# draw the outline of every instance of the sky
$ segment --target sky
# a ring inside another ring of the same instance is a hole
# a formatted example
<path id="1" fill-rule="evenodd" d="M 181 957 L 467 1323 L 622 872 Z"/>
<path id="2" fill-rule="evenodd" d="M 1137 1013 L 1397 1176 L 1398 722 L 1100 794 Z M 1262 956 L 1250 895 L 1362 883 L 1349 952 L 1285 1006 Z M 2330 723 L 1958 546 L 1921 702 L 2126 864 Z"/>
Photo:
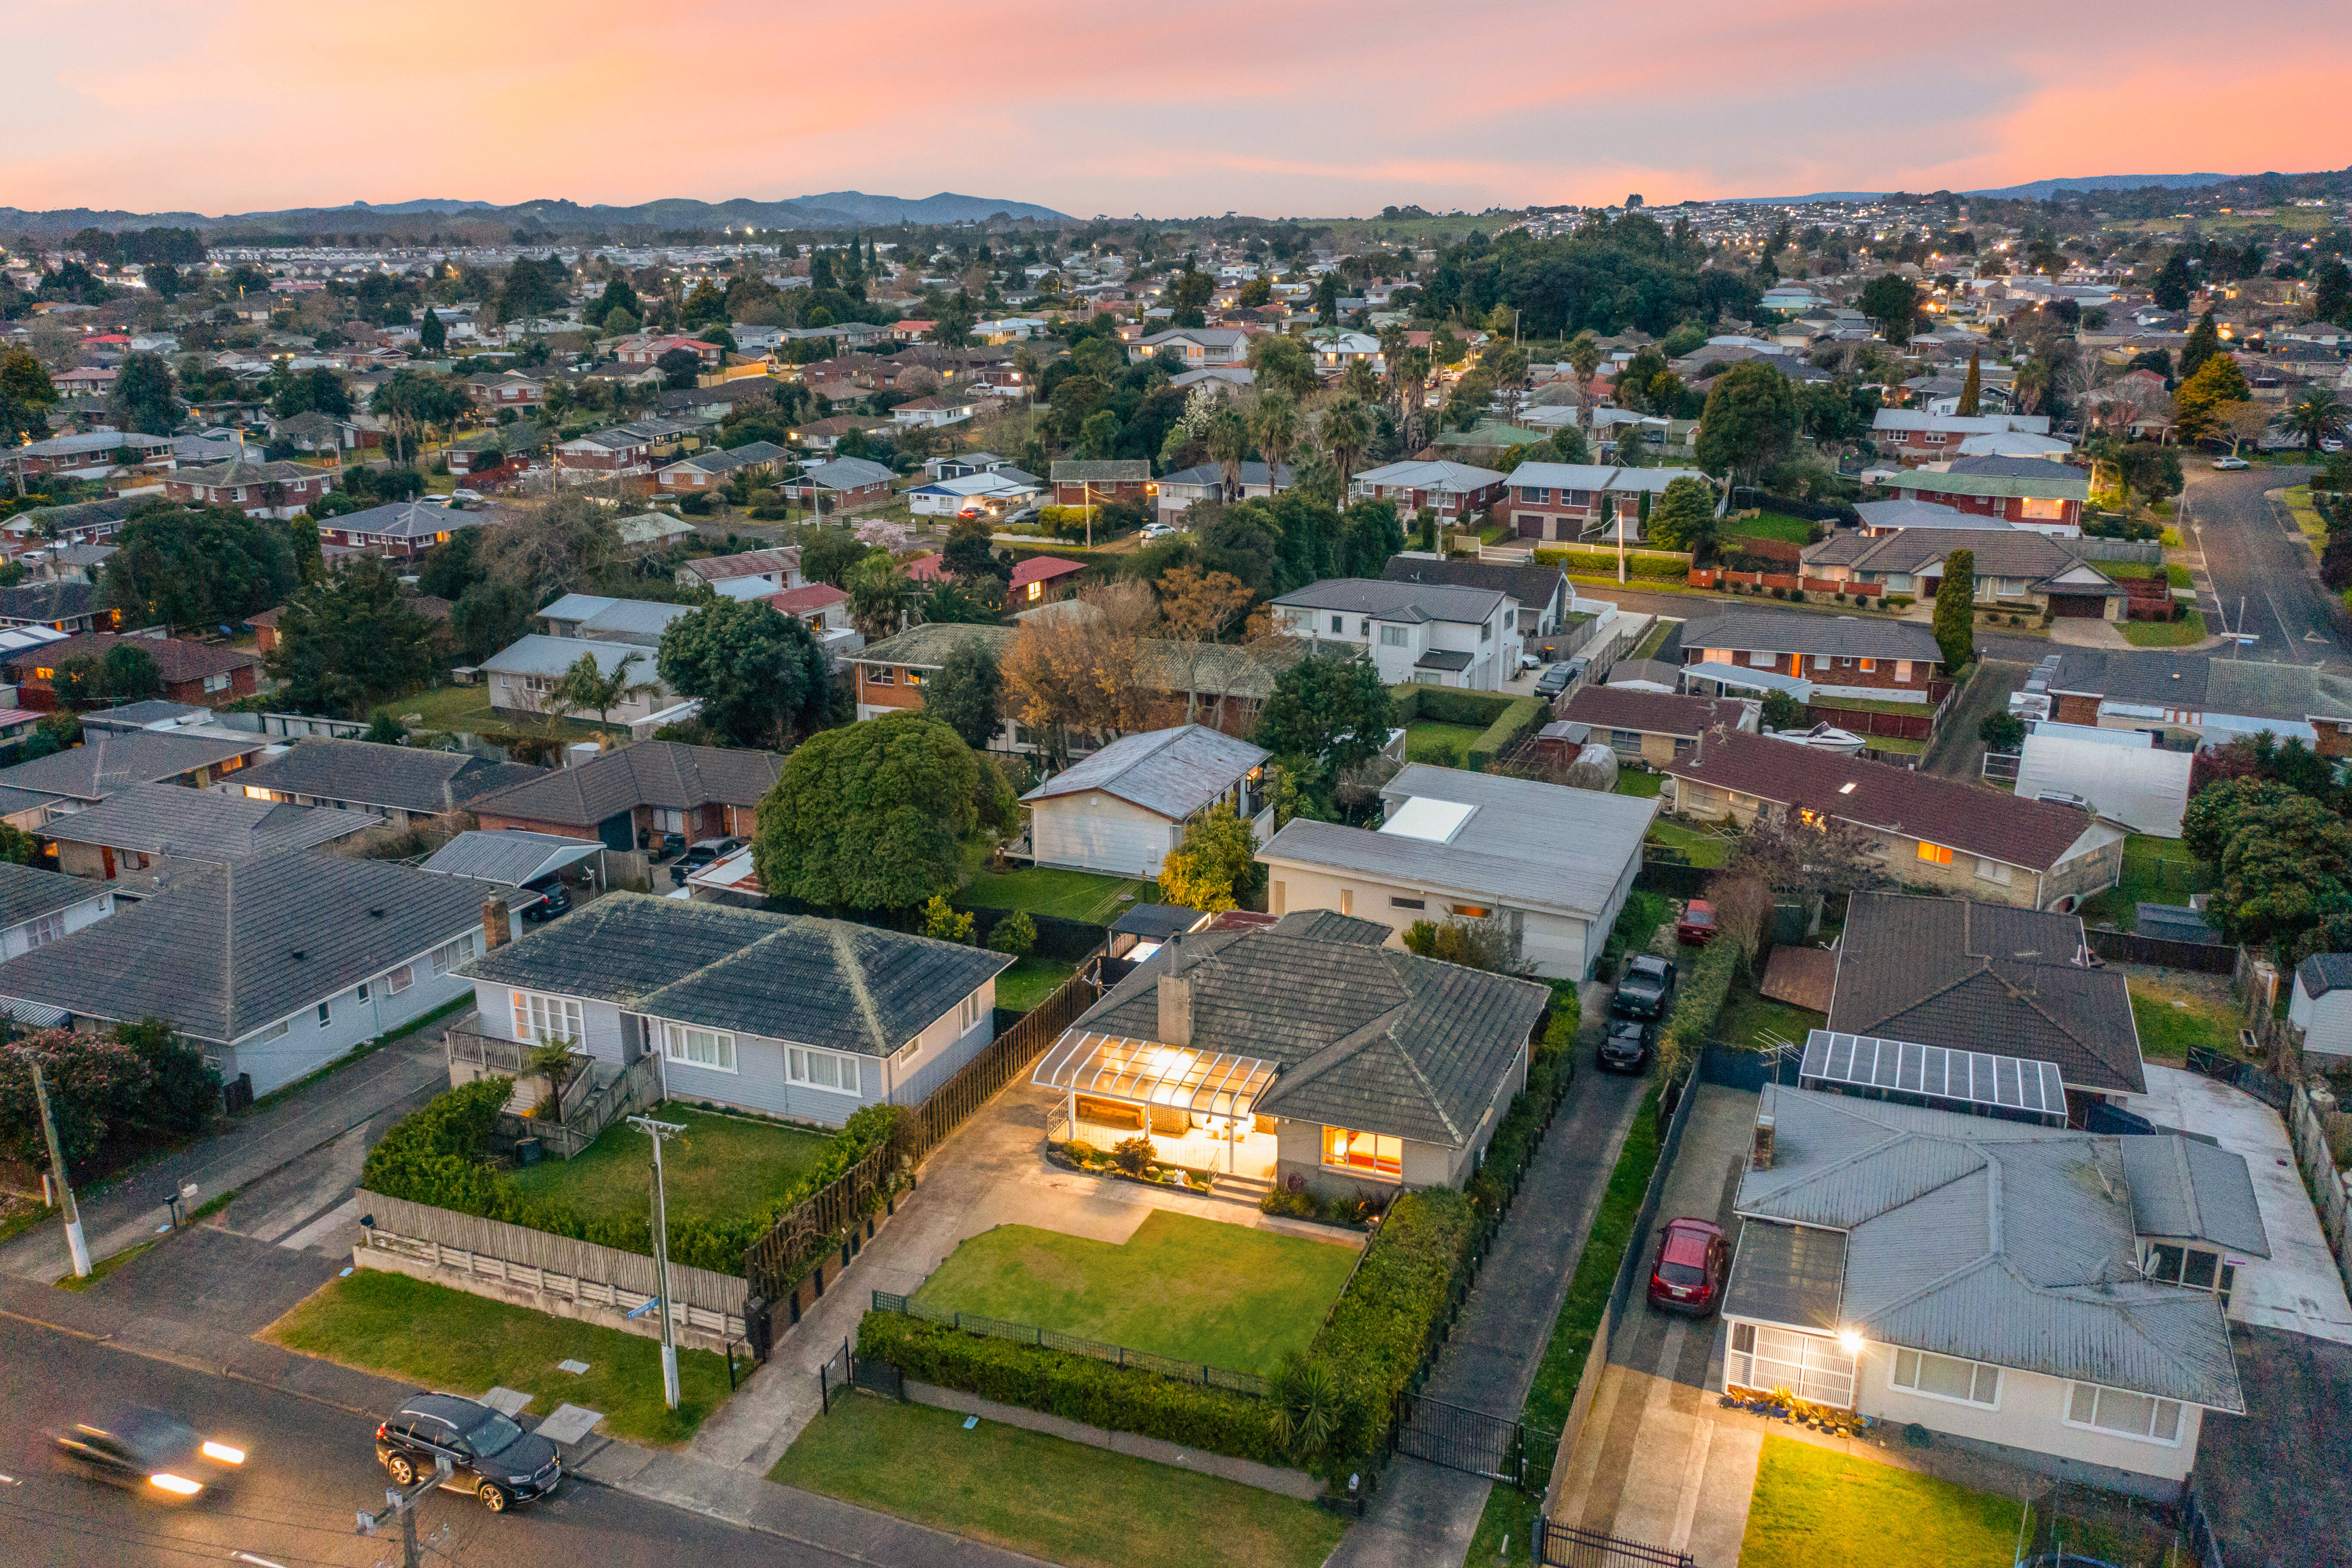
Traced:
<path id="1" fill-rule="evenodd" d="M 1629 8 L 1589 0 L 1175 0 L 1108 5 L 1065 0 L 870 0 L 847 7 L 727 0 L 512 0 L 488 6 L 467 0 L 115 0 L 100 20 L 86 6 L 0 0 L 0 35 L 11 42 L 11 134 L 0 143 L 0 205 L 218 213 L 424 198 L 630 204 L 663 197 L 777 199 L 840 188 L 915 197 L 943 191 L 1042 204 L 1073 215 L 1367 216 L 1391 204 L 1445 209 L 1879 189 L 1966 189 L 2103 174 L 2300 172 L 2337 166 L 2352 145 L 2352 37 L 2337 0 L 2280 0 L 2240 13 L 2200 0 L 1981 0 L 1964 15 L 1905 0 L 1696 0 Z"/>

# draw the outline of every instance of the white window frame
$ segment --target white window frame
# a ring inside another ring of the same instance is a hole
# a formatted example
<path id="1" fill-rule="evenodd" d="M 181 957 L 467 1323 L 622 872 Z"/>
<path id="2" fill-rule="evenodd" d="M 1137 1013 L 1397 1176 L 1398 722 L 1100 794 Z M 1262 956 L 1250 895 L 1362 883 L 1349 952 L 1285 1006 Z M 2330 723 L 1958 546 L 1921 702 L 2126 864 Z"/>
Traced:
<path id="1" fill-rule="evenodd" d="M 663 1027 L 664 1055 L 667 1062 L 702 1070 L 735 1075 L 740 1072 L 736 1037 L 732 1032 L 665 1021 Z M 698 1046 L 707 1046 L 710 1058 L 701 1059 L 692 1054 Z"/>
<path id="2" fill-rule="evenodd" d="M 1383 624 L 1381 627 L 1381 647 L 1402 648 L 1409 646 L 1409 637 L 1407 628 L 1402 625 Z"/>
<path id="3" fill-rule="evenodd" d="M 398 995 L 409 989 L 415 983 L 415 963 L 399 965 L 383 975 L 387 995 Z"/>
<path id="4" fill-rule="evenodd" d="M 2063 1422 L 2070 1426 L 2158 1447 L 2179 1447 L 2185 1419 L 2184 1402 L 2077 1381 L 2072 1383 Z M 2096 1422 L 2098 1408 L 2110 1394 L 2119 1399 L 2147 1400 L 2150 1404 L 2148 1430 L 2138 1433 Z M 2154 1435 L 2168 1405 L 2170 1409 L 2172 1434 L 2168 1438 Z M 2078 1420 L 2075 1413 L 2086 1394 L 2091 1396 L 2090 1415 Z"/>
<path id="5" fill-rule="evenodd" d="M 477 956 L 478 937 L 475 931 L 468 931 L 436 948 L 429 956 L 429 967 L 434 977 L 445 976 L 459 966 L 473 960 Z"/>
<path id="6" fill-rule="evenodd" d="M 30 921 L 23 928 L 26 933 L 28 952 L 63 939 L 65 933 L 63 911 L 51 911 Z"/>
<path id="7" fill-rule="evenodd" d="M 2009 886 L 2012 879 L 2012 868 L 2004 863 L 1979 856 L 1977 859 L 1975 874 L 1978 879 L 1995 885 Z"/>
<path id="8" fill-rule="evenodd" d="M 254 1037 L 255 1043 L 263 1043 L 281 1038 L 289 1033 L 291 1022 L 291 1018 L 280 1020 L 266 1027 Z"/>
<path id="9" fill-rule="evenodd" d="M 545 1045 L 562 1040 L 577 1045 L 584 1043 L 584 1008 L 578 997 L 518 989 L 509 992 L 510 1016 L 517 1041 L 530 1045 Z"/>
<path id="10" fill-rule="evenodd" d="M 980 993 L 976 990 L 965 997 L 960 1004 L 958 1015 L 959 1026 L 959 1035 L 968 1032 L 980 1023 L 982 1010 Z"/>
<path id="11" fill-rule="evenodd" d="M 856 1055 L 788 1044 L 784 1050 L 787 1081 L 792 1085 L 855 1099 L 862 1098 L 862 1072 Z M 830 1086 L 809 1076 L 808 1065 L 811 1060 L 821 1058 L 833 1060 L 838 1072 L 845 1068 L 849 1083 L 845 1089 L 837 1082 Z"/>
<path id="12" fill-rule="evenodd" d="M 2001 1370 L 1998 1365 L 1898 1347 L 1889 1375 L 1890 1386 L 1917 1396 L 1985 1409 L 1999 1410 Z M 1921 1386 L 1921 1376 L 1930 1361 L 1968 1368 L 1971 1394 L 1965 1396 L 1941 1393 Z M 1986 1373 L 1991 1373 L 1991 1390 L 1990 1398 L 1975 1398 L 1974 1390 L 1981 1385 Z M 1911 1382 L 1903 1381 L 1907 1370 Z"/>
<path id="13" fill-rule="evenodd" d="M 317 1026 L 321 1029 L 331 1027 L 331 998 L 326 1001 L 322 1001 L 316 1005 L 316 1017 Z"/>

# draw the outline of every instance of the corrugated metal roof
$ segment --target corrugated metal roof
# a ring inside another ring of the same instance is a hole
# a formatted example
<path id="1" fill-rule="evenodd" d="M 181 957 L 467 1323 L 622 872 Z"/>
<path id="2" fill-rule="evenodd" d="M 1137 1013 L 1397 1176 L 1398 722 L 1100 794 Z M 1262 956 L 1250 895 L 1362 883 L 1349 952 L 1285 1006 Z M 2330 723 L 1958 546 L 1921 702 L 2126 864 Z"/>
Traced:
<path id="1" fill-rule="evenodd" d="M 583 859 L 605 847 L 600 841 L 516 829 L 472 830 L 458 834 L 420 866 L 425 871 L 518 886 L 548 871 Z"/>
<path id="2" fill-rule="evenodd" d="M 2137 1231 L 2141 1235 L 2208 1240 L 2235 1251 L 2270 1258 L 2270 1244 L 2243 1157 L 2176 1132 L 2121 1138 L 2125 1173 L 2131 1190 Z"/>
<path id="3" fill-rule="evenodd" d="M 1180 822 L 1231 790 L 1270 754 L 1259 747 L 1198 724 L 1124 736 L 1021 797 L 1026 802 L 1046 801 L 1097 790 Z"/>

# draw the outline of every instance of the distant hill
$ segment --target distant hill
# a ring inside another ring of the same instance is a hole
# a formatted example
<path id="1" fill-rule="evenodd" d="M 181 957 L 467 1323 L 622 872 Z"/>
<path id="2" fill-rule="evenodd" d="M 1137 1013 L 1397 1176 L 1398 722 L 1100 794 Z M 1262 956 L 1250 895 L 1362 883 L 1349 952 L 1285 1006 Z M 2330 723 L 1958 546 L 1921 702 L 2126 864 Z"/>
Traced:
<path id="1" fill-rule="evenodd" d="M 865 223 L 928 225 L 981 221 L 1001 215 L 1017 219 L 1026 217 L 1050 221 L 1062 220 L 1067 216 L 1041 205 L 941 193 L 921 200 L 874 195 L 850 191 L 801 196 L 796 203 L 803 207 L 843 215 Z"/>
<path id="2" fill-rule="evenodd" d="M 2193 189 L 2226 183 L 2240 176 L 2211 173 L 2168 174 L 2132 174 L 2048 179 L 2001 188 L 1970 190 L 1959 194 L 1993 199 L 2045 200 L 2055 191 L 2133 190 L 2145 188 Z M 1743 197 L 1722 198 L 1727 202 L 1775 205 L 1874 201 L 1891 194 L 1884 190 L 1821 192 L 1800 196 Z"/>

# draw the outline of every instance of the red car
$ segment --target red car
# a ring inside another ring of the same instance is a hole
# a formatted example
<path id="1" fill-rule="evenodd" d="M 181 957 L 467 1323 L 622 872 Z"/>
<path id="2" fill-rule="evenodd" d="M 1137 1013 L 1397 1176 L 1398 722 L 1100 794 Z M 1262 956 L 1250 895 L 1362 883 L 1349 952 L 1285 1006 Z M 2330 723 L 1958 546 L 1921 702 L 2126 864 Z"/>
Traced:
<path id="1" fill-rule="evenodd" d="M 1692 900 L 1687 904 L 1684 914 L 1677 925 L 1677 940 L 1680 944 L 1704 947 L 1713 940 L 1717 931 L 1711 903 L 1704 900 Z"/>
<path id="2" fill-rule="evenodd" d="M 1722 1229 L 1711 1222 L 1691 1217 L 1672 1219 L 1662 1230 L 1657 1256 L 1648 1285 L 1648 1300 L 1654 1308 L 1703 1318 L 1718 1309 L 1729 1265 L 1729 1247 Z"/>

